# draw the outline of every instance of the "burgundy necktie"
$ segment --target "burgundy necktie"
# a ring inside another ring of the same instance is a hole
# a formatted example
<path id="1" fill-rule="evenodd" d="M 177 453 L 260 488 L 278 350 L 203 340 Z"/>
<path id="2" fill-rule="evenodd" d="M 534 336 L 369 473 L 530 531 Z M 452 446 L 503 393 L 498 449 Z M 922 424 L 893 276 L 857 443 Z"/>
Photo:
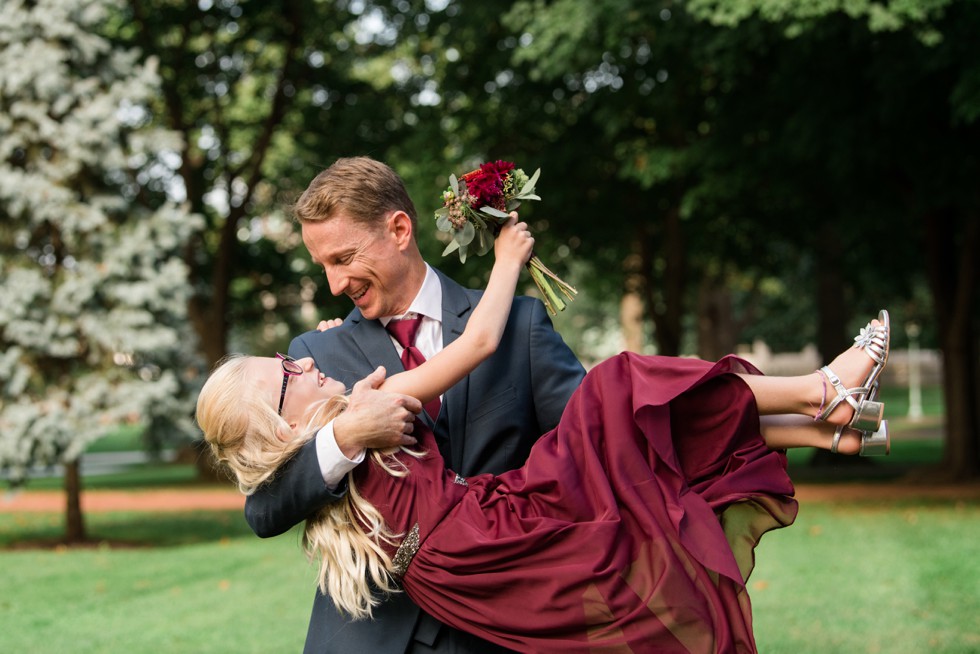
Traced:
<path id="1" fill-rule="evenodd" d="M 389 321 L 386 328 L 395 339 L 403 348 L 401 360 L 406 371 L 417 367 L 425 361 L 425 357 L 415 345 L 416 336 L 422 321 L 422 316 L 413 318 Z M 441 404 L 439 396 L 425 404 L 425 410 L 435 421 L 438 417 Z"/>

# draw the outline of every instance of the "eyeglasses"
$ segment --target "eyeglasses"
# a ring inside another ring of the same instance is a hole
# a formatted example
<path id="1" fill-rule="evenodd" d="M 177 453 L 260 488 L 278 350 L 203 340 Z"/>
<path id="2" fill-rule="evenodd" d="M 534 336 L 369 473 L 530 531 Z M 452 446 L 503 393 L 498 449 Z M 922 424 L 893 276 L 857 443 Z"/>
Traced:
<path id="1" fill-rule="evenodd" d="M 278 409 L 278 414 L 281 415 L 289 377 L 294 376 L 302 375 L 304 371 L 300 365 L 290 356 L 279 353 L 275 357 L 280 360 L 283 374 L 283 378 Z"/>

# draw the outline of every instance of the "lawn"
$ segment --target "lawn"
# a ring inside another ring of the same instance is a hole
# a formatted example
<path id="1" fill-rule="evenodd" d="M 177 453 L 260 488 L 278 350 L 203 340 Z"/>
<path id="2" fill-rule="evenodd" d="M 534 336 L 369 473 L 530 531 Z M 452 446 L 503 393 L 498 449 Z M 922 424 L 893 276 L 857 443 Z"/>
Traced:
<path id="1" fill-rule="evenodd" d="M 103 537 L 131 541 L 131 547 L 105 546 L 82 550 L 1 550 L 0 563 L 5 591 L 0 606 L 5 651 L 100 653 L 194 652 L 198 653 L 301 652 L 312 594 L 311 571 L 301 553 L 297 531 L 275 539 L 259 540 L 251 535 L 239 512 L 198 512 L 183 514 L 110 513 L 89 515 L 90 532 Z M 795 526 L 766 535 L 758 551 L 758 564 L 749 583 L 761 653 L 886 652 L 896 654 L 931 652 L 967 653 L 980 651 L 980 559 L 975 555 L 980 536 L 980 501 L 870 503 L 861 501 L 845 504 L 805 503 Z M 17 541 L 53 537 L 60 531 L 60 516 L 47 514 L 0 514 L 0 548 Z"/>
<path id="2" fill-rule="evenodd" d="M 204 653 L 301 652 L 313 593 L 312 572 L 301 552 L 297 531 L 276 539 L 260 540 L 251 534 L 239 511 L 177 514 L 114 513 L 88 515 L 90 533 L 131 542 L 131 547 L 100 546 L 88 549 L 26 550 L 0 551 L 0 572 L 4 590 L 0 603 L 3 650 L 10 652 L 95 654 L 182 652 Z M 18 538 L 36 539 L 59 534 L 61 516 L 46 514 L 0 514 L 0 546 Z"/>
<path id="3" fill-rule="evenodd" d="M 795 526 L 767 535 L 757 550 L 757 566 L 749 582 L 755 617 L 755 631 L 761 652 L 769 654 L 798 654 L 826 652 L 912 654 L 925 653 L 975 653 L 980 651 L 980 560 L 976 555 L 980 534 L 980 502 L 970 502 L 862 504 L 839 505 L 819 503 L 803 504 Z"/>

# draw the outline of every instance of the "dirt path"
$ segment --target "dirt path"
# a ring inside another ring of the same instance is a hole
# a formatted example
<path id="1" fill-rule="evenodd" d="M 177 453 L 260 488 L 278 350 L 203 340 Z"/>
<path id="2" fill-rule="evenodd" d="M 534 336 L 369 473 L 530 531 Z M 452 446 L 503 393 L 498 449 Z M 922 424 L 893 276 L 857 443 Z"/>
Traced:
<path id="1" fill-rule="evenodd" d="M 82 507 L 85 512 L 138 511 L 239 510 L 244 507 L 244 497 L 231 487 L 210 489 L 177 489 L 134 491 L 117 491 L 93 490 L 82 492 Z M 885 483 L 850 483 L 816 484 L 799 483 L 796 496 L 802 502 L 837 502 L 858 500 L 867 501 L 880 501 L 922 499 L 947 500 L 980 500 L 980 483 L 959 485 L 945 484 L 930 485 Z M 0 497 L 0 513 L 25 512 L 61 512 L 66 508 L 64 491 L 26 491 Z"/>
<path id="2" fill-rule="evenodd" d="M 89 490 L 82 493 L 82 508 L 83 512 L 148 511 L 154 512 L 198 510 L 239 510 L 243 508 L 245 498 L 237 490 L 230 488 L 210 489 L 177 489 L 134 491 Z M 18 493 L 10 493 L 0 499 L 0 513 L 21 512 L 60 512 L 65 510 L 65 493 L 61 491 L 26 491 Z"/>

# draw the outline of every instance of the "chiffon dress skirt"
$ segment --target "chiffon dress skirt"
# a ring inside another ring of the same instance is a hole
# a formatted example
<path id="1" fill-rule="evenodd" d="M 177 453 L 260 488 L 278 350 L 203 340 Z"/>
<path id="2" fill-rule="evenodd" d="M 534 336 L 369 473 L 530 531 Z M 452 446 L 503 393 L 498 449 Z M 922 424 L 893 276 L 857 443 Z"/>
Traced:
<path id="1" fill-rule="evenodd" d="M 762 439 L 754 395 L 734 373 L 761 374 L 749 364 L 731 355 L 717 362 L 624 353 L 595 366 L 571 398 L 558 427 L 539 439 L 524 467 L 497 476 L 481 475 L 465 479 L 445 469 L 431 432 L 419 427 L 422 460 L 399 454 L 410 474 L 396 479 L 372 463 L 358 468 L 353 483 L 382 513 L 392 529 L 406 536 L 398 549 L 391 548 L 404 591 L 424 610 L 445 623 L 519 652 L 756 652 L 745 582 L 753 566 L 753 549 L 764 532 L 793 523 L 797 508 L 783 453 L 769 450 Z"/>

